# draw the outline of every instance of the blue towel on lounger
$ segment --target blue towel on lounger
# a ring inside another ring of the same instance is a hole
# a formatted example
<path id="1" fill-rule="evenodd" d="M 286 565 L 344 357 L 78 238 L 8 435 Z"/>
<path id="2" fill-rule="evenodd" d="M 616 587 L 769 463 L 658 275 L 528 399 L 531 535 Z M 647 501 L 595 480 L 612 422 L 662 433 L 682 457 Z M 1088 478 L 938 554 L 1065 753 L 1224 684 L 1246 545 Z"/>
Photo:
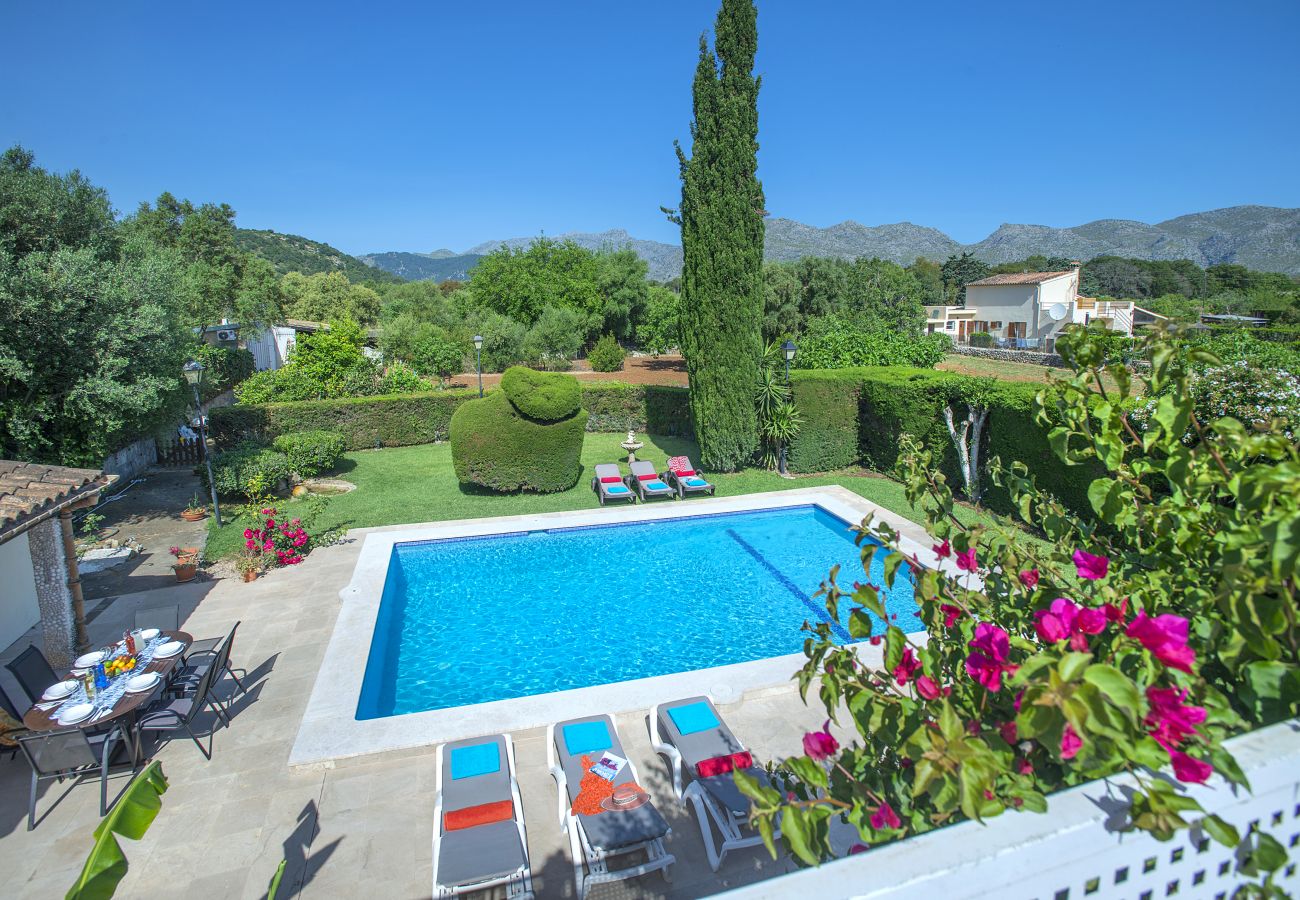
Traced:
<path id="1" fill-rule="evenodd" d="M 694 477 L 690 477 L 685 480 L 685 482 L 688 486 L 697 487 L 707 486 L 708 482 L 702 478 Z"/>
<path id="2" fill-rule="evenodd" d="M 623 485 L 606 485 L 605 488 L 606 493 L 614 494 L 626 492 L 630 489 Z"/>
<path id="3" fill-rule="evenodd" d="M 645 488 L 652 490 L 667 490 L 669 489 L 667 484 L 660 480 L 654 480 L 645 483 Z"/>

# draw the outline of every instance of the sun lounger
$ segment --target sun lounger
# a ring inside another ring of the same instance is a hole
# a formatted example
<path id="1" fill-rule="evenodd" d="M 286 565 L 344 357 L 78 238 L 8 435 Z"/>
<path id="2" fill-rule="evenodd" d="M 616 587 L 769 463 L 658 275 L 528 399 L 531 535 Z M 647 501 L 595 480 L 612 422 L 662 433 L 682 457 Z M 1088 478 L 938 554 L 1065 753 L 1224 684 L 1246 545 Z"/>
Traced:
<path id="1" fill-rule="evenodd" d="M 635 503 L 636 493 L 624 483 L 621 471 L 617 465 L 611 464 L 598 464 L 595 468 L 595 474 L 592 480 L 592 488 L 597 493 L 599 502 L 602 507 L 608 500 L 625 500 Z"/>
<path id="2" fill-rule="evenodd" d="M 638 494 L 639 498 L 643 502 L 652 497 L 674 498 L 676 493 L 655 470 L 653 464 L 647 461 L 638 461 L 630 464 L 631 473 L 624 482 Z"/>
<path id="3" fill-rule="evenodd" d="M 513 744 L 509 735 L 498 734 L 439 745 L 436 754 L 437 777 L 433 835 L 433 896 L 443 898 L 505 885 L 507 898 L 534 898 L 522 806 L 517 782 Z"/>
<path id="4" fill-rule="evenodd" d="M 752 757 L 727 726 L 708 697 L 700 696 L 655 706 L 650 712 L 648 723 L 652 747 L 669 761 L 673 785 L 679 800 L 693 803 L 710 865 L 715 872 L 729 850 L 762 845 L 762 836 L 747 826 L 751 800 L 736 787 L 732 772 L 738 768 L 764 785 L 770 784 L 766 771 L 754 764 Z M 709 820 L 716 825 L 722 836 L 721 847 L 716 847 Z M 683 790 L 685 777 L 691 780 Z"/>
<path id="5" fill-rule="evenodd" d="M 683 499 L 687 493 L 706 493 L 714 496 L 715 487 L 700 475 L 687 456 L 671 457 L 667 462 L 667 470 L 664 474 L 664 480 L 677 491 L 679 498 Z"/>
<path id="6" fill-rule="evenodd" d="M 628 758 L 610 716 L 600 715 L 566 721 L 548 726 L 547 743 L 550 771 L 556 782 L 560 826 L 569 836 L 578 899 L 584 900 L 591 885 L 629 879 L 658 870 L 668 880 L 668 869 L 676 859 L 664 849 L 663 839 L 670 833 L 670 827 L 650 801 L 632 810 L 602 812 L 595 815 L 575 813 L 573 809 L 584 774 L 583 755 L 596 762 L 605 750 L 624 758 Z M 607 860 L 642 850 L 647 858 L 641 864 L 615 870 L 609 868 Z M 630 760 L 613 780 L 614 787 L 637 781 L 635 767 Z"/>

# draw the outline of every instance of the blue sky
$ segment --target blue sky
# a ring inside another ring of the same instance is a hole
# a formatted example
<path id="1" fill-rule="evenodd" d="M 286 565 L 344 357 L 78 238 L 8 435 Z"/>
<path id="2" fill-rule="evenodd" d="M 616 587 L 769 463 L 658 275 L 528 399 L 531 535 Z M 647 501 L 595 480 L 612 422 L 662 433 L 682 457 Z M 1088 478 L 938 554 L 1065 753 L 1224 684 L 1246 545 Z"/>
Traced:
<path id="1" fill-rule="evenodd" d="M 691 80 L 700 32 L 712 26 L 717 0 L 477 4 L 291 3 L 77 3 L 11 5 L 0 33 L 7 85 L 0 95 L 0 144 L 23 143 L 49 169 L 81 168 L 126 212 L 164 190 L 199 201 L 228 201 L 242 225 L 302 234 L 351 251 L 465 249 L 485 239 L 623 227 L 639 237 L 676 241 L 676 230 L 658 210 L 679 197 L 672 140 L 688 138 Z M 1292 0 L 971 4 L 759 0 L 760 168 L 770 213 L 824 226 L 852 218 L 868 225 L 906 220 L 943 229 L 961 241 L 977 241 L 1004 221 L 1069 226 L 1108 217 L 1156 221 L 1188 212 L 1246 203 L 1300 207 L 1300 122 L 1294 101 L 1300 82 L 1300 4 Z"/>

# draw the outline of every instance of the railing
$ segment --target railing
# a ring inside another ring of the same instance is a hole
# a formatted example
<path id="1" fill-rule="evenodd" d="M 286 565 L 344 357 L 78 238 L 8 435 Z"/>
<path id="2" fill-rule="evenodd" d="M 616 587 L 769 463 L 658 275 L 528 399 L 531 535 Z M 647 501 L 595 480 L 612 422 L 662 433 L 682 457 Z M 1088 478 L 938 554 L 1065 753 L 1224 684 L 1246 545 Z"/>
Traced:
<path id="1" fill-rule="evenodd" d="M 157 465 L 167 467 L 192 467 L 203 463 L 205 450 L 202 442 L 195 438 L 184 438 L 179 436 L 173 439 L 157 441 L 158 455 Z"/>

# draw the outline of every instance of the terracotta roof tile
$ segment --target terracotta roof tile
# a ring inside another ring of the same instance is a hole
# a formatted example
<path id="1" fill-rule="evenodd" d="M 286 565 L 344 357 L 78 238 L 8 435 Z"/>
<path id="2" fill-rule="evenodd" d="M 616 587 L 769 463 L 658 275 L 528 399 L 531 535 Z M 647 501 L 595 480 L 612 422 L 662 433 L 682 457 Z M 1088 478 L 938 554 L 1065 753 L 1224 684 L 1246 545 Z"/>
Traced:
<path id="1" fill-rule="evenodd" d="M 1066 275 L 1072 274 L 1073 270 L 1065 271 L 1018 273 L 998 274 L 968 283 L 966 287 L 977 286 L 1013 285 L 1022 284 L 1037 284 Z"/>
<path id="2" fill-rule="evenodd" d="M 116 476 L 106 475 L 99 470 L 74 468 L 0 460 L 0 542 L 8 540 L 40 519 L 68 505 L 95 494 L 116 480 Z"/>

